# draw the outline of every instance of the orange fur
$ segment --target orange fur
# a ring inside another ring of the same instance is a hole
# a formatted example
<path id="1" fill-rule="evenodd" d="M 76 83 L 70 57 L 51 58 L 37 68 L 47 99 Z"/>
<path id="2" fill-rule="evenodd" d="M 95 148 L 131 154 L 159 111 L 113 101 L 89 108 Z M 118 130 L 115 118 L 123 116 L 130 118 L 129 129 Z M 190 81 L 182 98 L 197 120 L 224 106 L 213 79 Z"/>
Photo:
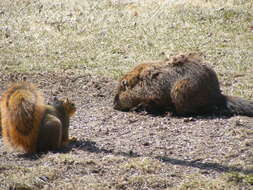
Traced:
<path id="1" fill-rule="evenodd" d="M 46 151 L 52 149 L 59 148 L 68 141 L 68 134 L 69 118 L 75 113 L 75 105 L 70 101 L 57 100 L 57 106 L 45 105 L 43 96 L 33 84 L 24 82 L 14 84 L 3 93 L 1 100 L 1 114 L 2 134 L 4 143 L 13 149 L 22 151 L 26 153 L 32 153 L 40 151 Z"/>
<path id="2" fill-rule="evenodd" d="M 29 153 L 36 151 L 36 147 L 38 132 L 41 120 L 44 114 L 45 110 L 44 104 L 44 100 L 42 96 L 36 88 L 31 84 L 23 82 L 12 85 L 2 96 L 1 104 L 2 118 L 3 137 L 4 143 L 10 145 L 11 147 L 19 149 Z"/>

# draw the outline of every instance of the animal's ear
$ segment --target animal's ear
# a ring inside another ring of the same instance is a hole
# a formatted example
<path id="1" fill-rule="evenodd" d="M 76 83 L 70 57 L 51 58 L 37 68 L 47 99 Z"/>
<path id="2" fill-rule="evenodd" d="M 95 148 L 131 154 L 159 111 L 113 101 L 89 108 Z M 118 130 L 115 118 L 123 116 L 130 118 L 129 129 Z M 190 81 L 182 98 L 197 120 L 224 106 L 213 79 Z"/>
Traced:
<path id="1" fill-rule="evenodd" d="M 59 99 L 55 96 L 54 95 L 52 102 L 49 103 L 49 105 L 51 105 L 55 106 L 59 104 Z"/>
<path id="2" fill-rule="evenodd" d="M 158 71 L 154 73 L 153 74 L 152 72 L 151 79 L 156 79 L 160 76 L 158 75 L 161 74 L 161 73 L 162 72 Z"/>
<path id="3" fill-rule="evenodd" d="M 68 103 L 68 99 L 66 98 L 67 99 L 63 99 L 63 103 L 65 104 Z"/>
<path id="4" fill-rule="evenodd" d="M 58 101 L 58 98 L 55 96 L 53 100 L 54 101 Z"/>

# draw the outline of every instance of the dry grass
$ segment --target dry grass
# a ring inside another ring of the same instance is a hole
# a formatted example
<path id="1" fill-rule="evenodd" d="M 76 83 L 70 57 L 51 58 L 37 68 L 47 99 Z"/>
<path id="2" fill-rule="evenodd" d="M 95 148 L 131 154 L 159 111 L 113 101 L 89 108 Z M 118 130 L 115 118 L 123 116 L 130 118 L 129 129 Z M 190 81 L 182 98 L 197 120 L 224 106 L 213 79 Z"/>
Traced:
<path id="1" fill-rule="evenodd" d="M 224 175 L 216 179 L 209 178 L 202 175 L 198 175 L 188 176 L 182 184 L 177 188 L 175 189 L 180 190 L 196 190 L 194 189 L 203 190 L 234 190 L 243 189 L 244 183 L 251 183 L 252 185 L 252 174 L 251 176 L 249 175 L 247 176 L 236 173 L 228 173 L 230 174 Z"/>
<path id="2" fill-rule="evenodd" d="M 208 1 L 204 4 L 201 0 L 183 1 L 142 1 L 138 3 L 122 3 L 105 0 L 101 1 L 50 1 L 46 0 L 38 1 L 1 1 L 2 12 L 1 17 L 2 24 L 1 29 L 1 64 L 11 70 L 30 71 L 69 69 L 80 72 L 103 73 L 117 78 L 138 62 L 144 60 L 161 58 L 161 52 L 168 54 L 187 51 L 196 51 L 202 53 L 221 75 L 225 73 L 229 75 L 251 72 L 253 59 L 251 55 L 253 50 L 251 45 L 252 39 L 252 33 L 249 28 L 252 21 L 252 4 L 249 0 L 225 1 Z M 226 72 L 231 70 L 233 73 Z"/>

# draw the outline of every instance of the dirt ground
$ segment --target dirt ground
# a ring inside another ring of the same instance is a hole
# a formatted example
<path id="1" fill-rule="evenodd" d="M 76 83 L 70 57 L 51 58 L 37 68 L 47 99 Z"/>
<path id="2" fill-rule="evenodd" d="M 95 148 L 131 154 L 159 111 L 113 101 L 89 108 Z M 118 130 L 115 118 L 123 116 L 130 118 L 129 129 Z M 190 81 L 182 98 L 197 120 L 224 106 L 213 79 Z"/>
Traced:
<path id="1" fill-rule="evenodd" d="M 228 118 L 216 116 L 181 118 L 167 116 L 153 116 L 145 113 L 123 112 L 117 111 L 112 108 L 113 97 L 117 82 L 113 79 L 87 75 L 76 75 L 70 72 L 46 73 L 35 74 L 21 74 L 17 73 L 7 74 L 1 73 L 0 78 L 1 85 L 0 90 L 1 94 L 8 85 L 9 81 L 21 79 L 25 76 L 27 80 L 36 83 L 42 90 L 49 102 L 54 96 L 68 97 L 76 103 L 78 109 L 76 114 L 71 121 L 70 135 L 79 139 L 62 152 L 50 152 L 45 154 L 30 156 L 7 152 L 1 140 L 0 145 L 0 176 L 1 182 L 0 189 L 13 189 L 18 184 L 26 184 L 28 189 L 168 189 L 177 187 L 193 175 L 200 175 L 212 180 L 228 172 L 239 172 L 243 174 L 253 174 L 253 167 L 253 132 L 253 118 L 238 116 Z M 241 189 L 249 189 L 253 186 L 244 183 Z"/>

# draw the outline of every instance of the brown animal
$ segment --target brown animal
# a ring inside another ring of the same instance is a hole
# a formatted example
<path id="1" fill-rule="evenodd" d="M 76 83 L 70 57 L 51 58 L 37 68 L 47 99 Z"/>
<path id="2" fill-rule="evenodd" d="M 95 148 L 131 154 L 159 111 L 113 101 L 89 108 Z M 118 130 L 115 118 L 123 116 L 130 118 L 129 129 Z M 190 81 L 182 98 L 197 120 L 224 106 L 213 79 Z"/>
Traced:
<path id="1" fill-rule="evenodd" d="M 160 112 L 169 111 L 178 115 L 204 114 L 217 113 L 232 115 L 240 115 L 253 116 L 253 101 L 249 101 L 241 98 L 223 95 L 221 92 L 217 76 L 213 69 L 209 68 L 196 54 L 190 53 L 171 57 L 163 61 L 152 62 L 140 64 L 131 71 L 124 75 L 119 84 L 117 93 L 114 99 L 114 108 L 118 110 L 127 111 L 136 109 L 141 107 L 150 112 Z"/>
<path id="2" fill-rule="evenodd" d="M 70 100 L 54 100 L 53 105 L 47 105 L 44 103 L 44 99 L 42 95 L 39 91 L 33 84 L 25 82 L 24 82 L 14 84 L 2 94 L 1 103 L 2 134 L 4 143 L 16 150 L 20 150 L 26 153 L 32 153 L 56 149 L 60 148 L 68 144 L 69 138 L 68 136 L 69 120 L 76 110 L 75 106 Z"/>

